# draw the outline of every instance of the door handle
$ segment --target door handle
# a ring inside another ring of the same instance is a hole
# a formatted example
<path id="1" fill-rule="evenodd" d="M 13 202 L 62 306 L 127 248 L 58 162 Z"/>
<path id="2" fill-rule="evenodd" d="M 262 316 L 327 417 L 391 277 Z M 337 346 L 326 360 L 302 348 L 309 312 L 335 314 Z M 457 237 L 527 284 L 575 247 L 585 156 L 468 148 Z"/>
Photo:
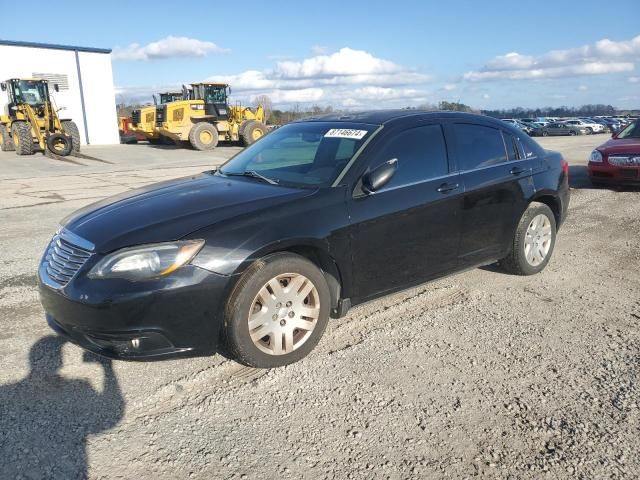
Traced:
<path id="1" fill-rule="evenodd" d="M 509 173 L 513 175 L 518 175 L 523 173 L 527 170 L 520 167 L 515 167 L 511 169 Z"/>
<path id="2" fill-rule="evenodd" d="M 459 184 L 454 184 L 444 183 L 437 188 L 437 191 L 441 193 L 446 193 L 450 192 L 459 188 Z"/>

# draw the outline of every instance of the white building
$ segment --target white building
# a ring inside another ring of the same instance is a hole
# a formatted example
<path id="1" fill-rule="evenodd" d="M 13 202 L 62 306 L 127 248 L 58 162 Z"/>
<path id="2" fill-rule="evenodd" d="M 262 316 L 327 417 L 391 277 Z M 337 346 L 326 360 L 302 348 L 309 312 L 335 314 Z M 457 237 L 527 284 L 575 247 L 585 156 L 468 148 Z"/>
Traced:
<path id="1" fill-rule="evenodd" d="M 74 120 L 78 127 L 83 144 L 119 144 L 116 107 L 111 62 L 111 50 L 92 48 L 0 40 L 0 82 L 13 78 L 37 78 L 49 80 L 50 92 L 58 108 L 65 108 L 59 112 L 60 117 Z M 6 92 L 0 92 L 0 111 L 4 112 L 8 101 Z M 54 91 L 53 84 L 59 84 L 59 92 Z"/>

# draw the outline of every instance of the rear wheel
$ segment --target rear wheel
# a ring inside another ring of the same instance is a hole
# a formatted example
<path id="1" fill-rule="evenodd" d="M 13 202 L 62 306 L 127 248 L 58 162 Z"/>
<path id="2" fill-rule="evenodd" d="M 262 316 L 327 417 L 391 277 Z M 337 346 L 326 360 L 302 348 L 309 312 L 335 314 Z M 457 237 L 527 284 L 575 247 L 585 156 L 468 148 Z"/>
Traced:
<path id="1" fill-rule="evenodd" d="M 192 147 L 197 150 L 211 150 L 217 146 L 219 139 L 219 135 L 217 129 L 213 124 L 206 122 L 201 122 L 192 127 L 189 133 L 189 141 Z"/>
<path id="2" fill-rule="evenodd" d="M 267 134 L 267 128 L 265 124 L 261 122 L 256 120 L 251 120 L 253 121 L 245 122 L 244 127 L 241 127 L 241 137 L 244 145 L 247 146 L 252 144 Z"/>
<path id="3" fill-rule="evenodd" d="M 587 127 L 586 130 L 586 134 L 590 135 L 594 133 L 593 129 L 591 127 Z"/>
<path id="4" fill-rule="evenodd" d="M 79 153 L 80 149 L 81 141 L 79 130 L 75 122 L 70 120 L 66 120 L 61 122 L 62 127 L 64 131 L 67 135 L 71 137 L 72 143 L 72 148 L 71 153 L 75 154 Z"/>
<path id="5" fill-rule="evenodd" d="M 500 266 L 507 272 L 518 275 L 530 275 L 538 273 L 545 268 L 551 257 L 555 245 L 556 231 L 556 221 L 553 213 L 547 205 L 536 202 L 532 202 L 522 216 L 514 235 L 512 247 L 510 254 L 500 262 Z"/>
<path id="6" fill-rule="evenodd" d="M 30 155 L 34 153 L 35 149 L 30 125 L 28 123 L 21 121 L 13 122 L 12 129 L 12 135 L 17 155 Z"/>
<path id="7" fill-rule="evenodd" d="M 569 133 L 570 136 L 574 136 L 577 135 L 577 132 L 573 130 L 570 130 Z"/>
<path id="8" fill-rule="evenodd" d="M 330 304 L 329 290 L 323 274 L 313 263 L 301 256 L 289 253 L 277 253 L 256 261 L 239 280 L 228 301 L 225 313 L 224 335 L 228 349 L 237 360 L 246 365 L 261 368 L 270 368 L 286 365 L 302 359 L 317 345 L 328 323 Z"/>
<path id="9" fill-rule="evenodd" d="M 542 132 L 542 136 L 546 137 L 547 135 L 548 137 L 548 132 L 544 130 Z"/>
<path id="10" fill-rule="evenodd" d="M 5 125 L 0 125 L 0 151 L 14 151 L 15 147 L 12 139 Z"/>

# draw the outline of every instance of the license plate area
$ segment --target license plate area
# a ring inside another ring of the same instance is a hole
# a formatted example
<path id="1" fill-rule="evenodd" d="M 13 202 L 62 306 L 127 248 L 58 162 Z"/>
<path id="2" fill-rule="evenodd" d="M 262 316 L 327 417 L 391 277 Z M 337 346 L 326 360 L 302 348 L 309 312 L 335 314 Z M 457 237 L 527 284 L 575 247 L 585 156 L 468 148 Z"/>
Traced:
<path id="1" fill-rule="evenodd" d="M 638 178 L 638 172 L 640 172 L 640 169 L 619 169 L 619 175 L 624 178 L 631 178 L 633 179 Z"/>

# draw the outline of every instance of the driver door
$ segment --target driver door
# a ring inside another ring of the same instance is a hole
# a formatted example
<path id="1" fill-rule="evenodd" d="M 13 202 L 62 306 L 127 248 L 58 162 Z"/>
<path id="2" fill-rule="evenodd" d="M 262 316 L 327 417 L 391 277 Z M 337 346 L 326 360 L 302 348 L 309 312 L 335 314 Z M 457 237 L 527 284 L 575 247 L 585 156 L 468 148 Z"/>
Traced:
<path id="1" fill-rule="evenodd" d="M 388 182 L 377 191 L 365 194 L 357 187 L 352 198 L 347 203 L 352 224 L 353 297 L 358 301 L 423 282 L 441 272 L 456 268 L 460 230 L 460 217 L 463 199 L 463 191 L 457 174 L 450 172 L 446 145 L 441 124 L 431 123 L 388 133 L 379 149 L 370 156 L 365 173 L 393 159 L 397 159 L 397 170 Z"/>

